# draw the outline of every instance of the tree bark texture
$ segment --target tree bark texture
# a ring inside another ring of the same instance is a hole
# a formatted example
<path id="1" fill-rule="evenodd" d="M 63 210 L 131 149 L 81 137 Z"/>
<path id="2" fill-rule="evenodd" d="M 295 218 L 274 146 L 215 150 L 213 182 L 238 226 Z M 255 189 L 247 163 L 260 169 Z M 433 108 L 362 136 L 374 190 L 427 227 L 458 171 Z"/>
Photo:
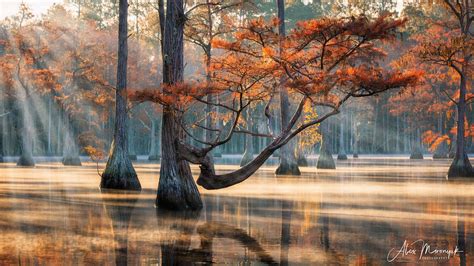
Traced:
<path id="1" fill-rule="evenodd" d="M 127 68 L 128 46 L 127 42 L 128 34 L 128 25 L 127 21 L 128 13 L 128 0 L 120 0 L 119 7 L 119 27 L 118 50 L 117 80 L 116 93 L 115 119 L 114 136 L 106 168 L 102 174 L 100 188 L 112 189 L 141 190 L 141 186 L 128 154 L 127 125 L 127 96 L 125 92 L 127 85 Z"/>

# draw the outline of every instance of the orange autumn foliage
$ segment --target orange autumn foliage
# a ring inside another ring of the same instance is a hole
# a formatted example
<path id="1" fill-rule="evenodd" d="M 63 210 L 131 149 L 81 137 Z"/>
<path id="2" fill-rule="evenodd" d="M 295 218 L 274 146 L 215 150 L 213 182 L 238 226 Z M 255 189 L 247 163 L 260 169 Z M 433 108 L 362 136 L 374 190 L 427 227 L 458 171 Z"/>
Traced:
<path id="1" fill-rule="evenodd" d="M 325 106 L 333 109 L 332 115 L 339 111 L 339 107 L 351 97 L 365 97 L 378 94 L 391 89 L 414 86 L 418 83 L 423 72 L 415 69 L 407 71 L 393 70 L 388 67 L 380 67 L 378 63 L 386 54 L 381 47 L 381 43 L 393 41 L 397 33 L 397 29 L 405 23 L 405 19 L 393 19 L 387 13 L 374 20 L 362 16 L 346 18 L 324 18 L 316 20 L 302 21 L 283 39 L 278 33 L 278 19 L 267 21 L 260 19 L 252 20 L 236 31 L 230 39 L 216 38 L 212 40 L 213 49 L 219 52 L 212 59 L 210 67 L 210 80 L 201 81 L 197 79 L 193 81 L 172 85 L 162 85 L 158 88 L 140 89 L 128 88 L 127 93 L 131 100 L 140 102 L 147 101 L 156 102 L 169 107 L 183 115 L 203 105 L 211 105 L 220 108 L 220 115 L 227 113 L 227 120 L 234 121 L 229 137 L 234 130 L 238 131 L 245 123 L 240 115 L 244 109 L 259 103 L 266 105 L 273 105 L 272 99 L 278 97 L 279 87 L 283 84 L 288 87 L 291 99 L 302 102 L 297 106 L 303 106 L 308 101 L 308 107 Z M 302 124 L 295 134 L 321 119 L 327 118 L 324 114 L 316 116 Z M 219 101 L 209 102 L 204 98 L 208 95 L 213 95 Z M 192 126 L 199 126 L 203 119 L 197 119 Z"/>

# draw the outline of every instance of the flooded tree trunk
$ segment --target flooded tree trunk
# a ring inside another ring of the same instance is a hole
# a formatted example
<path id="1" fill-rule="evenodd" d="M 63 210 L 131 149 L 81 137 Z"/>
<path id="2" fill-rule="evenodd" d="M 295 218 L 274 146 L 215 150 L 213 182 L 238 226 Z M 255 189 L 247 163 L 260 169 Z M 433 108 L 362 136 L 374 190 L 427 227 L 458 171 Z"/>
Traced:
<path id="1" fill-rule="evenodd" d="M 70 118 L 65 117 L 64 122 L 66 126 L 66 130 L 64 134 L 63 157 L 62 161 L 63 165 L 68 166 L 82 166 L 81 161 L 79 155 L 79 150 L 74 135 L 74 128 L 71 123 Z"/>
<path id="2" fill-rule="evenodd" d="M 299 175 L 301 174 L 299 169 L 294 151 L 294 141 L 290 141 L 288 144 L 283 146 L 280 150 L 280 163 L 276 171 L 276 175 Z M 290 119 L 290 103 L 287 89 L 284 83 L 280 81 L 280 104 L 281 126 L 282 130 L 288 126 Z M 277 3 L 278 14 L 279 24 L 279 32 L 280 36 L 285 37 L 285 11 L 284 0 L 278 0 Z M 280 44 L 280 53 L 282 53 L 282 47 Z"/>
<path id="3" fill-rule="evenodd" d="M 335 163 L 331 153 L 329 151 L 327 147 L 327 138 L 323 136 L 323 138 L 320 149 L 320 154 L 317 163 L 317 169 L 336 169 Z"/>
<path id="4" fill-rule="evenodd" d="M 298 166 L 305 167 L 307 167 L 309 165 L 304 151 L 300 146 L 298 149 L 297 147 L 295 151 L 297 158 L 297 162 Z"/>
<path id="5" fill-rule="evenodd" d="M 449 146 L 448 150 L 448 158 L 454 159 L 456 152 L 456 135 L 448 131 L 449 138 L 452 140 Z"/>
<path id="6" fill-rule="evenodd" d="M 3 103 L 1 106 L 1 113 L 5 115 L 2 115 L 1 117 L 0 130 L 0 163 L 4 162 L 5 149 L 7 148 L 9 148 L 4 146 L 5 141 L 7 133 L 6 130 L 8 128 L 7 125 L 8 120 L 7 120 L 5 112 L 6 111 L 6 107 L 4 106 L 8 105 L 9 101 L 6 100 L 4 96 L 1 98 L 3 99 Z"/>
<path id="7" fill-rule="evenodd" d="M 190 167 L 188 162 L 178 157 L 178 149 L 177 144 L 179 140 L 179 136 L 183 137 L 183 133 L 179 126 L 178 122 L 174 121 L 178 119 L 171 109 L 165 109 L 163 114 L 162 147 L 162 158 L 161 163 L 159 184 L 156 201 L 156 205 L 162 208 L 177 210 L 191 209 L 196 210 L 202 208 L 202 203 L 199 192 L 193 178 Z"/>
<path id="8" fill-rule="evenodd" d="M 379 115 L 378 100 L 376 99 L 374 110 L 375 115 L 374 118 L 373 131 L 371 147 L 371 153 L 377 153 L 377 141 L 379 133 L 378 132 L 378 119 Z"/>
<path id="9" fill-rule="evenodd" d="M 445 141 L 436 148 L 433 155 L 433 159 L 441 159 L 448 158 L 448 153 Z M 445 134 L 445 130 L 443 124 L 443 118 L 441 113 L 439 114 L 438 115 L 438 132 L 439 132 L 443 135 Z"/>
<path id="10" fill-rule="evenodd" d="M 352 142 L 353 158 L 359 158 L 359 132 L 358 127 L 357 116 L 356 119 L 353 123 L 353 138 Z"/>
<path id="11" fill-rule="evenodd" d="M 72 132 L 66 131 L 64 135 L 64 142 L 63 157 L 62 161 L 63 165 L 68 166 L 82 166 L 81 161 L 79 156 L 79 152 L 74 136 L 73 138 L 74 133 Z"/>
<path id="12" fill-rule="evenodd" d="M 31 123 L 27 119 L 28 114 L 26 108 L 27 104 L 26 101 L 17 100 L 19 115 L 19 125 L 20 129 L 19 133 L 20 139 L 20 157 L 17 163 L 17 166 L 35 166 L 35 164 L 32 153 L 32 144 Z"/>
<path id="13" fill-rule="evenodd" d="M 466 152 L 465 147 L 465 128 L 466 106 L 466 70 L 463 65 L 460 83 L 459 98 L 457 106 L 457 123 L 456 146 L 456 153 L 453 161 L 448 171 L 448 178 L 459 177 L 474 177 L 474 173 L 473 169 Z"/>
<path id="14" fill-rule="evenodd" d="M 2 126 L 6 123 L 2 123 L 0 126 L 0 133 L 1 131 L 0 140 L 0 163 L 2 163 L 4 162 L 4 158 L 5 148 L 3 144 L 4 142 L 4 130 L 3 132 L 4 127 Z"/>
<path id="15" fill-rule="evenodd" d="M 345 151 L 344 144 L 344 122 L 342 116 L 341 118 L 340 128 L 339 139 L 339 151 L 337 159 L 340 160 L 346 160 L 348 159 Z"/>
<path id="16" fill-rule="evenodd" d="M 159 130 L 159 124 L 157 119 L 151 119 L 150 140 L 150 149 L 149 156 L 148 160 L 153 161 L 159 161 L 161 157 L 160 154 L 160 149 L 161 145 L 160 144 L 161 138 L 156 136 L 159 136 L 160 131 Z"/>
<path id="17" fill-rule="evenodd" d="M 322 136 L 322 141 L 320 147 L 320 152 L 319 157 L 317 163 L 317 169 L 336 169 L 336 166 L 333 158 L 331 153 L 329 151 L 327 145 L 328 141 L 328 137 L 327 136 L 328 132 L 327 131 L 323 129 L 321 132 Z M 326 123 L 325 127 L 329 127 Z"/>
<path id="18" fill-rule="evenodd" d="M 181 158 L 178 158 L 178 141 L 184 137 L 184 133 L 180 126 L 180 119 L 171 108 L 165 107 L 163 111 L 162 130 L 162 157 L 158 190 L 157 194 L 156 203 L 158 207 L 176 210 L 189 209 L 202 209 L 202 203 L 199 192 L 192 176 L 189 163 Z M 164 29 L 163 83 L 171 84 L 182 82 L 183 78 L 183 32 L 185 21 L 185 17 L 183 4 L 183 0 L 178 0 L 174 1 L 167 1 L 166 15 Z"/>
<path id="19" fill-rule="evenodd" d="M 132 127 L 128 126 L 128 144 L 129 156 L 130 160 L 135 161 L 137 160 L 137 154 L 135 149 L 135 145 L 134 141 L 135 137 L 135 130 L 132 130 L 133 124 Z"/>
<path id="20" fill-rule="evenodd" d="M 52 99 L 50 96 L 48 99 L 48 124 L 47 143 L 47 154 L 48 156 L 52 155 L 51 139 L 52 127 Z"/>
<path id="21" fill-rule="evenodd" d="M 56 134 L 56 147 L 55 152 L 56 154 L 60 154 L 62 152 L 61 149 L 61 137 L 60 139 L 61 133 L 61 109 L 59 109 L 58 114 Z"/>
<path id="22" fill-rule="evenodd" d="M 419 130 L 419 128 L 418 127 L 416 133 L 414 133 L 414 138 L 412 146 L 412 152 L 410 156 L 410 159 L 424 159 L 421 149 L 421 138 Z"/>
<path id="23" fill-rule="evenodd" d="M 115 121 L 114 134 L 108 161 L 105 169 L 102 175 L 100 186 L 101 188 L 114 189 L 141 190 L 141 186 L 134 168 L 128 156 L 127 125 L 127 96 L 124 92 L 127 85 L 127 65 L 128 47 L 127 43 L 128 27 L 127 19 L 128 15 L 128 0 L 120 0 L 119 19 L 119 31 L 117 77 Z"/>
<path id="24" fill-rule="evenodd" d="M 396 117 L 396 140 L 395 138 L 396 147 L 395 151 L 396 153 L 400 153 L 400 138 L 399 125 L 400 121 L 398 120 L 400 120 L 398 114 Z"/>

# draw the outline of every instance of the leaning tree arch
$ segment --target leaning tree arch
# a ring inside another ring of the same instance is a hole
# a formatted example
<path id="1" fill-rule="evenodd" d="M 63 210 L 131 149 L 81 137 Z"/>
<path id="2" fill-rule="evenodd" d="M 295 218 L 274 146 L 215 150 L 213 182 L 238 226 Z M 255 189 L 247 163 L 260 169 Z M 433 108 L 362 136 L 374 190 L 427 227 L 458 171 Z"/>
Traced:
<path id="1" fill-rule="evenodd" d="M 398 27 L 404 24 L 404 20 L 393 19 L 386 15 L 370 21 L 366 17 L 312 20 L 298 23 L 296 29 L 282 39 L 278 34 L 278 21 L 254 20 L 234 34 L 233 40 L 214 40 L 214 47 L 221 50 L 221 56 L 214 58 L 211 65 L 214 74 L 211 80 L 204 82 L 183 82 L 183 63 L 182 30 L 185 18 L 182 1 L 168 1 L 164 28 L 164 60 L 163 85 L 160 89 L 129 91 L 130 97 L 136 101 L 153 101 L 164 105 L 162 142 L 163 154 L 157 198 L 157 206 L 174 209 L 202 209 L 201 199 L 189 167 L 189 163 L 198 164 L 201 170 L 196 183 L 207 189 L 220 189 L 240 183 L 255 173 L 275 151 L 282 147 L 304 130 L 318 124 L 339 112 L 342 105 L 353 97 L 368 97 L 388 90 L 412 85 L 418 81 L 419 72 L 411 71 L 403 73 L 377 67 L 376 61 L 383 56 L 378 45 L 382 41 L 393 40 Z M 269 139 L 268 144 L 255 158 L 237 170 L 225 173 L 216 173 L 213 161 L 209 153 L 214 149 L 230 141 L 235 134 L 246 134 Z M 253 132 L 244 127 L 241 117 L 251 104 L 257 103 L 266 106 L 263 111 L 269 122 L 273 119 L 269 110 L 277 102 L 278 88 L 284 82 L 295 102 L 295 111 L 291 114 L 287 126 L 278 133 L 270 132 Z M 211 128 L 201 124 L 203 112 L 199 114 L 194 110 L 205 110 L 208 105 L 216 107 L 226 113 L 223 127 Z M 300 118 L 306 105 L 323 110 L 317 117 L 309 121 Z M 214 137 L 209 140 L 193 135 L 190 129 L 197 126 L 212 131 Z M 209 94 L 220 97 L 218 103 L 206 100 Z M 201 145 L 191 145 L 187 139 L 191 139 Z M 280 45 L 286 48 L 280 52 Z"/>

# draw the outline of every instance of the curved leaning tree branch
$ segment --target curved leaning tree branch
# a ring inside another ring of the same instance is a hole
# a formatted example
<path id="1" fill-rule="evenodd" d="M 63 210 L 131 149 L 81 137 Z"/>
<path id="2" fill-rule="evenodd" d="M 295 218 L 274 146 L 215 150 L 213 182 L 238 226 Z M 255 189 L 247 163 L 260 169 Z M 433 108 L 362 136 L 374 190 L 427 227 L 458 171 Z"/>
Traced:
<path id="1" fill-rule="evenodd" d="M 222 50 L 222 55 L 214 58 L 211 66 L 213 75 L 212 79 L 204 84 L 184 85 L 175 86 L 171 91 L 173 96 L 139 91 L 133 92 L 131 97 L 140 100 L 150 100 L 171 106 L 183 116 L 196 109 L 203 110 L 202 105 L 213 104 L 203 99 L 206 95 L 213 94 L 219 97 L 221 110 L 228 113 L 227 123 L 214 140 L 208 141 L 198 141 L 205 147 L 195 147 L 184 140 L 178 140 L 178 156 L 183 160 L 200 165 L 200 174 L 197 183 L 207 189 L 218 189 L 228 187 L 244 181 L 256 172 L 272 154 L 304 130 L 323 121 L 339 112 L 342 105 L 352 97 L 368 97 L 389 90 L 414 85 L 421 73 L 413 71 L 403 73 L 377 67 L 377 60 L 384 55 L 377 46 L 382 41 L 393 41 L 397 28 L 404 24 L 404 20 L 395 20 L 386 15 L 372 21 L 363 16 L 356 18 L 331 19 L 327 18 L 302 22 L 282 41 L 284 52 L 280 54 L 279 49 L 281 39 L 277 33 L 278 21 L 253 20 L 246 27 L 235 33 L 233 41 L 213 40 L 214 48 Z M 242 133 L 243 118 L 239 115 L 253 104 L 259 104 L 266 107 L 262 111 L 267 118 L 271 119 L 268 111 L 278 93 L 276 89 L 281 83 L 285 83 L 293 99 L 297 100 L 296 107 L 287 126 L 274 136 L 271 132 L 252 135 L 271 139 L 270 143 L 251 161 L 237 170 L 222 174 L 216 174 L 212 158 L 208 155 L 211 150 L 230 141 L 235 133 Z M 326 112 L 309 121 L 300 119 L 305 105 L 325 107 Z M 200 127 L 205 130 L 217 130 L 213 128 Z"/>

